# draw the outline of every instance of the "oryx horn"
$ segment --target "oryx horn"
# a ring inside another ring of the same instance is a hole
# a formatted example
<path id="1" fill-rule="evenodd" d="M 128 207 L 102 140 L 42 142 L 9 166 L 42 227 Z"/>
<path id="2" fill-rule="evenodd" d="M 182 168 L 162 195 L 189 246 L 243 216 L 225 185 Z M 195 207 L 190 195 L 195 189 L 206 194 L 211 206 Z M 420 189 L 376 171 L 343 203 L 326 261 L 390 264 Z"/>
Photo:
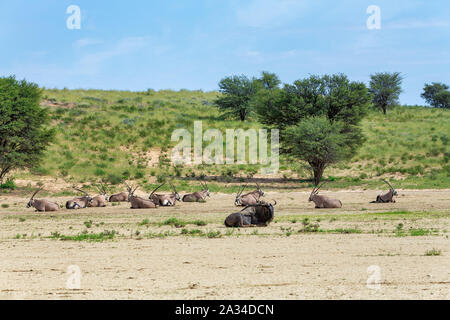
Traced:
<path id="1" fill-rule="evenodd" d="M 132 189 L 125 180 L 121 179 L 124 184 L 126 185 L 126 186 L 129 193 Z"/>
<path id="2" fill-rule="evenodd" d="M 238 191 L 237 197 L 240 197 L 245 188 L 247 187 L 248 183 L 245 185 L 244 185 L 240 191 Z"/>
<path id="3" fill-rule="evenodd" d="M 151 197 L 159 188 L 165 184 L 165 182 L 163 183 L 156 188 L 151 192 L 150 197 L 151 199 Z"/>
<path id="4" fill-rule="evenodd" d="M 386 180 L 384 180 L 382 181 L 389 185 L 390 188 L 393 189 L 394 189 L 392 185 Z"/>
<path id="5" fill-rule="evenodd" d="M 45 187 L 43 186 L 39 188 L 33 193 L 33 194 L 30 199 L 31 200 L 33 200 L 34 196 Z"/>
<path id="6" fill-rule="evenodd" d="M 88 196 L 90 195 L 86 192 L 78 188 L 74 187 L 73 186 L 74 189 L 85 194 L 87 196 Z"/>

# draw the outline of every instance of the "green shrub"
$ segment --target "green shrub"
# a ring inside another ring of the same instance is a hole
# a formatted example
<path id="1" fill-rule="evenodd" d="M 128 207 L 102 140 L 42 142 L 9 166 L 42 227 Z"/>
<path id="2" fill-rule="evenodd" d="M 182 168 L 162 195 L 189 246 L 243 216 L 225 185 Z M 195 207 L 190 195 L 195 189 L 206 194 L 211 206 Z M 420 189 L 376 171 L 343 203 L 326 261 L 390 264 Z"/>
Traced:
<path id="1" fill-rule="evenodd" d="M 1 184 L 0 185 L 0 189 L 16 190 L 14 189 L 16 189 L 16 185 L 13 179 L 9 178 L 8 178 L 5 183 Z"/>

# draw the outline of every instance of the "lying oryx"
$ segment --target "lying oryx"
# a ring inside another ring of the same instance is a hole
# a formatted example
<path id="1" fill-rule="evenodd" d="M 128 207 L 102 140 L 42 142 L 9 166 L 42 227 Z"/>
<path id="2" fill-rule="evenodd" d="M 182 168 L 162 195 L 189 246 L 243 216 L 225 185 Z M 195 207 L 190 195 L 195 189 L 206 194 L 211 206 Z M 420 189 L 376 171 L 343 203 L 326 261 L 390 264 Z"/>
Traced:
<path id="1" fill-rule="evenodd" d="M 123 192 L 111 195 L 109 198 L 109 202 L 127 202 L 128 200 L 128 196 L 131 190 L 130 186 L 123 180 L 121 181 L 126 185 L 127 191 L 128 192 Z"/>
<path id="2" fill-rule="evenodd" d="M 149 198 L 150 199 L 154 202 L 159 204 L 161 206 L 174 206 L 176 202 L 177 201 L 181 201 L 181 198 L 176 189 L 174 185 L 170 182 L 169 182 L 173 190 L 174 191 L 170 194 L 160 194 L 152 193 Z M 153 191 L 155 191 L 165 184 L 162 184 Z"/>
<path id="3" fill-rule="evenodd" d="M 201 183 L 203 188 L 204 188 L 202 191 L 198 192 L 196 192 L 184 195 L 182 199 L 183 202 L 204 202 L 206 201 L 206 197 L 210 197 L 210 192 L 208 186 L 205 184 L 207 183 Z"/>
<path id="4" fill-rule="evenodd" d="M 66 208 L 68 209 L 72 209 L 85 208 L 89 206 L 89 204 L 93 199 L 89 194 L 82 190 L 74 187 L 74 189 L 80 192 L 84 193 L 84 196 L 75 198 L 66 202 Z"/>
<path id="5" fill-rule="evenodd" d="M 272 204 L 261 201 L 256 204 L 249 205 L 247 206 L 239 212 L 233 213 L 226 218 L 224 222 L 226 227 L 245 227 L 266 226 L 273 220 L 274 216 L 274 207 L 276 203 L 275 199 L 273 204 Z"/>
<path id="6" fill-rule="evenodd" d="M 43 189 L 43 187 L 41 187 L 34 192 L 29 201 L 27 205 L 27 208 L 33 207 L 39 212 L 54 211 L 58 211 L 60 207 L 57 203 L 42 199 L 43 200 L 35 200 L 34 197 L 37 193 Z"/>
<path id="7" fill-rule="evenodd" d="M 106 207 L 106 204 L 108 200 L 106 186 L 104 182 L 102 182 L 97 188 L 100 194 L 94 197 L 93 197 L 92 201 L 88 203 L 88 206 L 91 207 Z"/>
<path id="8" fill-rule="evenodd" d="M 313 201 L 315 204 L 315 208 L 340 208 L 342 207 L 342 203 L 341 201 L 336 199 L 332 199 L 322 195 L 318 195 L 318 190 L 322 187 L 324 183 L 323 182 L 320 186 L 313 188 L 309 198 L 309 201 Z"/>
<path id="9" fill-rule="evenodd" d="M 242 194 L 247 185 L 247 183 L 237 194 L 235 200 L 235 206 L 244 206 L 256 204 L 259 202 L 260 197 L 264 196 L 264 192 L 261 189 L 259 184 L 257 182 L 257 189 L 253 191 L 243 195 Z"/>
<path id="10" fill-rule="evenodd" d="M 372 201 L 371 203 L 387 203 L 391 202 L 395 203 L 396 202 L 393 198 L 393 197 L 398 195 L 398 193 L 397 192 L 389 182 L 385 180 L 383 180 L 390 188 L 390 190 L 388 192 L 377 196 L 376 201 Z"/>
<path id="11" fill-rule="evenodd" d="M 129 201 L 131 205 L 131 209 L 137 209 L 156 208 L 157 206 L 158 205 L 151 200 L 148 200 L 134 195 L 134 193 L 137 189 L 138 187 L 137 185 L 134 189 L 130 188 L 130 191 L 128 197 L 128 201 Z M 151 197 L 153 195 L 150 195 L 150 199 Z"/>

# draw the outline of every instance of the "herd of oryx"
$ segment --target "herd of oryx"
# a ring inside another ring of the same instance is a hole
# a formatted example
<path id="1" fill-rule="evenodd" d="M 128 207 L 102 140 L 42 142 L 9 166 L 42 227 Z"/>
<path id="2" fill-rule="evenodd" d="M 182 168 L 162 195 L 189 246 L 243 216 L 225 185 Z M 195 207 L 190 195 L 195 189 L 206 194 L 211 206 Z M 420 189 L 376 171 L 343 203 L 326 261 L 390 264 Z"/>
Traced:
<path id="1" fill-rule="evenodd" d="M 140 209 L 155 208 L 161 206 L 174 206 L 176 201 L 189 202 L 206 202 L 207 197 L 210 197 L 210 192 L 206 183 L 201 182 L 202 190 L 198 192 L 190 193 L 186 194 L 181 198 L 174 185 L 170 181 L 169 183 L 173 191 L 171 194 L 158 194 L 155 192 L 166 183 L 161 184 L 153 190 L 147 199 L 134 195 L 139 186 L 131 186 L 125 181 L 122 182 L 126 185 L 127 192 L 116 193 L 108 197 L 107 192 L 106 184 L 102 183 L 96 186 L 99 192 L 99 195 L 92 197 L 86 192 L 81 189 L 73 187 L 84 195 L 67 201 L 65 207 L 68 209 L 80 209 L 90 207 L 106 207 L 107 202 L 129 202 L 132 209 Z M 233 213 L 225 219 L 225 226 L 230 227 L 241 227 L 266 226 L 274 219 L 274 208 L 276 201 L 269 203 L 259 199 L 265 195 L 258 183 L 256 183 L 256 190 L 243 194 L 248 184 L 244 185 L 238 192 L 234 202 L 235 206 L 239 206 L 244 207 L 241 211 Z M 333 199 L 323 195 L 319 195 L 319 189 L 325 184 L 323 183 L 313 188 L 308 200 L 314 202 L 316 208 L 342 208 L 342 202 L 337 199 Z M 42 186 L 33 193 L 27 205 L 27 208 L 34 207 L 38 212 L 57 211 L 61 208 L 58 203 L 49 201 L 44 199 L 39 200 L 34 198 L 44 187 Z M 383 180 L 389 187 L 389 191 L 383 194 L 378 195 L 375 201 L 370 203 L 382 203 L 395 202 L 394 197 L 398 193 L 388 181 Z"/>

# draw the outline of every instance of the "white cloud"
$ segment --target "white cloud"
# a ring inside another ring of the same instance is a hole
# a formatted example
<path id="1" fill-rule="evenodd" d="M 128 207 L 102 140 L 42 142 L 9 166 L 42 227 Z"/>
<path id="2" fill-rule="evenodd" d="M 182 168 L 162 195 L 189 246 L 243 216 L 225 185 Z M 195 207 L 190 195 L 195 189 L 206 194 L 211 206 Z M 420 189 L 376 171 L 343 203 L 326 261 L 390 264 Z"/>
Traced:
<path id="1" fill-rule="evenodd" d="M 264 27 L 278 25 L 297 17 L 301 14 L 305 7 L 305 0 L 253 0 L 247 5 L 243 6 L 240 3 L 236 13 L 240 23 L 253 27 Z"/>
<path id="2" fill-rule="evenodd" d="M 80 49 L 84 47 L 99 44 L 101 44 L 103 41 L 97 39 L 89 38 L 81 38 L 83 39 L 79 39 L 73 43 L 73 47 L 77 49 Z"/>
<path id="3" fill-rule="evenodd" d="M 129 37 L 123 39 L 119 41 L 110 48 L 105 50 L 99 51 L 93 53 L 89 53 L 82 56 L 80 60 L 78 61 L 77 72 L 83 74 L 93 74 L 97 73 L 103 63 L 112 58 L 129 54 L 135 52 L 139 49 L 143 48 L 150 45 L 150 37 Z"/>

